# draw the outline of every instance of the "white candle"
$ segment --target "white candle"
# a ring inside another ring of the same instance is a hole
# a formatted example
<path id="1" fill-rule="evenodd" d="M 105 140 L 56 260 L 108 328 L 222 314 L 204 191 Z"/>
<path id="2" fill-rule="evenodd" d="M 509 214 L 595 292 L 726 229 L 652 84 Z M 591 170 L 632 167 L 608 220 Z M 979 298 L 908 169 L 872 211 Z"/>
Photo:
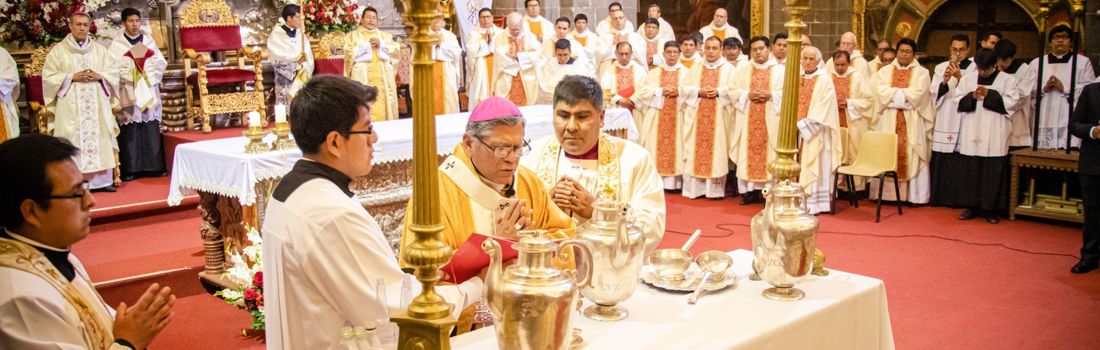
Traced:
<path id="1" fill-rule="evenodd" d="M 287 120 L 287 109 L 286 105 L 280 104 L 274 105 L 275 121 L 277 123 L 285 123 Z"/>
<path id="2" fill-rule="evenodd" d="M 247 114 L 248 118 L 248 126 L 251 127 L 259 127 L 261 126 L 260 119 L 260 114 L 256 111 L 252 111 Z"/>

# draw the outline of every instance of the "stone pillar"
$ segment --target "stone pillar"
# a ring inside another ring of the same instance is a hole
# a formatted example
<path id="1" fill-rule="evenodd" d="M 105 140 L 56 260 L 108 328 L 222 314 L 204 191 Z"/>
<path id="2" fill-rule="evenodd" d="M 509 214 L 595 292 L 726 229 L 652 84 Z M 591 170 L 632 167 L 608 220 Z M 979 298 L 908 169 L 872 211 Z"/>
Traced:
<path id="1" fill-rule="evenodd" d="M 836 48 L 835 44 L 843 33 L 852 30 L 852 4 L 850 0 L 833 1 L 830 6 L 818 7 L 806 13 L 803 19 L 807 26 L 806 33 L 810 38 L 814 46 L 820 49 L 826 60 Z M 769 27 L 769 37 L 773 37 L 777 33 L 785 31 L 783 25 L 787 18 L 784 0 L 770 0 Z"/>

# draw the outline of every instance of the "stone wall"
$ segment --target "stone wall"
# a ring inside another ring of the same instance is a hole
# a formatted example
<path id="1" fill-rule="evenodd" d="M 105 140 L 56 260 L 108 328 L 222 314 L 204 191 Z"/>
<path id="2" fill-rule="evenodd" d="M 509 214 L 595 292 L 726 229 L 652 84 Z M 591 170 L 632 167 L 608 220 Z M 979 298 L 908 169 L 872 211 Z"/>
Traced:
<path id="1" fill-rule="evenodd" d="M 595 30 L 595 25 L 608 15 L 607 7 L 613 1 L 601 0 L 541 0 L 543 17 L 552 22 L 558 17 L 565 16 L 570 18 L 579 13 L 584 13 L 589 19 L 590 30 Z M 525 13 L 524 8 L 524 0 L 493 0 L 493 14 L 500 16 L 513 12 Z M 638 0 L 625 0 L 620 2 L 627 17 L 632 23 L 637 24 Z"/>
<path id="2" fill-rule="evenodd" d="M 813 44 L 821 50 L 824 56 L 829 56 L 836 48 L 835 44 L 843 33 L 852 30 L 851 14 L 852 10 L 852 2 L 848 0 L 830 0 L 813 3 L 813 8 L 805 14 L 803 20 L 807 25 L 805 34 L 809 35 Z M 788 19 L 784 1 L 780 0 L 771 0 L 768 26 L 769 37 L 773 37 L 777 33 L 786 31 L 784 24 Z"/>

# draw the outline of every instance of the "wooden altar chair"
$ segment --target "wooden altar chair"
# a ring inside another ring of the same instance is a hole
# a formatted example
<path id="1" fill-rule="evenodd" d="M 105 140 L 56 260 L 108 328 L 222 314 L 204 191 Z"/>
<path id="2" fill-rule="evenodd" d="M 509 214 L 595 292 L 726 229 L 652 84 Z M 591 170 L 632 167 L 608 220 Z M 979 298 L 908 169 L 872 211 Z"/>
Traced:
<path id="1" fill-rule="evenodd" d="M 314 75 L 326 74 L 339 75 L 344 75 L 344 66 L 343 47 L 346 34 L 341 32 L 333 32 L 327 34 L 321 38 L 319 44 L 314 49 Z"/>
<path id="2" fill-rule="evenodd" d="M 262 124 L 267 125 L 265 99 L 263 91 L 262 60 L 266 58 L 266 52 L 262 49 L 255 49 L 243 46 L 238 17 L 223 0 L 193 0 L 180 14 L 180 41 L 184 56 L 185 96 L 188 109 L 187 128 L 193 130 L 195 118 L 201 118 L 202 132 L 211 133 L 211 115 L 255 111 L 260 112 Z M 228 59 L 214 64 L 211 57 L 218 57 L 217 52 L 236 51 L 236 64 L 232 65 Z M 230 87 L 236 86 L 236 91 L 224 93 L 210 93 L 209 87 Z M 245 57 L 252 61 L 251 69 L 245 68 Z M 250 91 L 247 86 L 249 82 L 255 83 Z M 196 64 L 197 72 L 192 69 L 192 60 Z"/>

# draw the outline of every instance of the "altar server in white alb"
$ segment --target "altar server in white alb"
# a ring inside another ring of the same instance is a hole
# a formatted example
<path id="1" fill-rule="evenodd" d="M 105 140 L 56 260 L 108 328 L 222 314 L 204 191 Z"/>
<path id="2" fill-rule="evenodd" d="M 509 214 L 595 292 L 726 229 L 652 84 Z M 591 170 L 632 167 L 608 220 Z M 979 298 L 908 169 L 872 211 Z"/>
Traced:
<path id="1" fill-rule="evenodd" d="M 663 19 L 661 16 L 662 15 L 660 5 L 654 2 L 647 6 L 647 15 L 645 20 L 639 20 L 640 24 L 647 22 L 649 18 L 656 20 L 658 24 L 659 31 L 657 35 L 660 43 L 662 45 L 668 41 L 675 40 L 675 33 L 673 28 L 670 23 Z M 645 30 L 644 25 L 640 25 L 637 30 L 637 34 L 645 36 Z"/>
<path id="2" fill-rule="evenodd" d="M 525 14 L 523 17 L 523 28 L 525 32 L 533 35 L 540 45 L 545 41 L 550 40 L 553 33 L 553 24 L 541 16 L 541 7 L 540 0 L 524 0 Z"/>
<path id="3" fill-rule="evenodd" d="M 115 117 L 112 112 L 112 100 L 119 86 L 119 58 L 112 56 L 107 48 L 94 43 L 89 34 L 92 19 L 87 15 L 79 12 L 70 16 L 70 34 L 50 50 L 43 67 L 43 94 L 48 108 L 54 115 L 54 120 L 47 125 L 53 135 L 68 140 L 81 151 L 75 160 L 93 190 L 115 191 L 114 183 L 115 154 L 118 150 L 117 137 L 120 131 Z"/>
<path id="4" fill-rule="evenodd" d="M 948 61 L 942 62 L 935 67 L 930 88 L 931 97 L 936 111 L 936 115 L 932 139 L 929 165 L 930 171 L 930 203 L 938 206 L 959 207 L 970 200 L 962 182 L 957 180 L 961 177 L 969 174 L 956 172 L 965 168 L 962 163 L 966 161 L 959 152 L 959 133 L 963 120 L 957 108 L 957 101 L 954 97 L 956 88 L 964 74 L 974 71 L 973 59 L 967 58 L 970 52 L 969 37 L 965 34 L 956 34 L 950 41 Z"/>
<path id="5" fill-rule="evenodd" d="M 558 84 L 565 76 L 574 75 L 585 76 L 594 78 L 593 71 L 587 62 L 579 61 L 578 59 L 571 57 L 571 46 L 569 40 L 564 39 L 560 39 L 556 42 L 554 55 L 546 59 L 540 69 L 538 82 L 540 91 L 537 100 L 537 104 L 550 104 L 552 101 L 554 90 Z"/>
<path id="6" fill-rule="evenodd" d="M 661 183 L 651 156 L 645 149 L 635 143 L 599 132 L 604 118 L 602 87 L 591 77 L 567 76 L 556 87 L 553 101 L 555 134 L 531 142 L 532 152 L 521 159 L 520 165 L 532 170 L 547 189 L 554 203 L 580 224 L 591 218 L 594 201 L 613 201 L 629 204 L 632 217 L 646 237 L 646 253 L 654 250 L 663 236 L 665 224 L 665 202 Z"/>
<path id="7" fill-rule="evenodd" d="M 493 16 L 490 8 L 483 8 L 478 11 L 478 27 L 468 32 L 465 39 L 466 54 L 468 106 L 475 106 L 481 101 L 488 97 L 493 95 L 493 71 L 494 67 L 493 42 L 504 31 L 493 23 Z"/>
<path id="8" fill-rule="evenodd" d="M 883 200 L 901 200 L 916 204 L 927 204 L 930 198 L 929 153 L 930 136 L 928 131 L 933 127 L 935 114 L 933 110 L 929 92 L 930 77 L 927 69 L 920 66 L 915 57 L 916 43 L 911 39 L 905 38 L 898 41 L 896 46 L 897 56 L 893 62 L 879 70 L 876 81 L 876 97 L 880 116 L 875 128 L 877 131 L 894 133 L 898 136 L 897 168 L 901 194 L 894 193 L 893 186 L 884 186 Z M 878 186 L 877 181 L 872 181 L 872 188 Z M 872 196 L 877 197 L 877 192 L 872 192 Z"/>
<path id="9" fill-rule="evenodd" d="M 1062 24 L 1052 28 L 1048 35 L 1050 54 L 1035 59 L 1029 65 L 1043 86 L 1035 93 L 1042 96 L 1038 116 L 1039 121 L 1038 148 L 1045 149 L 1065 149 L 1067 144 L 1067 136 L 1072 138 L 1071 147 L 1079 147 L 1081 140 L 1068 134 L 1069 111 L 1073 108 L 1068 100 L 1071 88 L 1076 89 L 1074 97 L 1080 99 L 1083 87 L 1093 81 L 1096 77 L 1091 61 L 1086 56 L 1072 52 L 1073 44 L 1078 38 L 1068 25 Z M 1039 78 L 1038 73 L 1041 58 L 1043 62 L 1043 74 Z M 1076 72 L 1072 68 L 1072 57 L 1077 56 Z M 1077 86 L 1071 86 L 1071 76 L 1075 77 Z"/>
<path id="10" fill-rule="evenodd" d="M 437 14 L 430 23 L 429 33 L 436 41 L 432 48 L 432 75 L 437 78 L 432 81 L 437 85 L 432 87 L 432 95 L 435 102 L 433 115 L 458 113 L 460 108 L 458 98 L 458 83 L 461 79 L 459 63 L 462 59 L 462 49 L 455 35 L 443 27 L 445 22 L 442 14 Z"/>
<path id="11" fill-rule="evenodd" d="M 145 349 L 163 328 L 173 320 L 175 298 L 170 289 L 153 284 L 132 304 L 122 303 L 115 309 L 111 308 L 97 292 L 80 261 L 71 251 L 72 246 L 88 236 L 92 208 L 97 204 L 74 160 L 78 150 L 63 139 L 39 134 L 30 134 L 0 143 L 0 181 L 6 185 L 0 188 L 0 312 L 0 348 L 25 350 L 92 349 L 128 350 Z"/>
<path id="12" fill-rule="evenodd" d="M 805 202 L 811 214 L 815 214 L 830 211 L 833 181 L 833 172 L 840 164 L 843 154 L 840 131 L 836 92 L 828 72 L 821 66 L 822 58 L 820 50 L 812 46 L 807 46 L 802 51 L 801 59 L 802 75 L 798 99 L 797 122 L 799 137 L 798 160 L 800 164 L 800 174 L 798 180 L 806 195 Z"/>
<path id="13" fill-rule="evenodd" d="M 167 66 L 167 62 L 152 37 L 141 32 L 141 13 L 133 8 L 127 8 L 122 11 L 122 15 L 125 31 L 111 42 L 110 53 L 120 64 L 118 98 L 120 103 L 121 111 L 117 118 L 120 125 L 120 133 L 118 138 L 121 179 L 127 181 L 139 176 L 160 176 L 165 170 L 160 128 L 163 115 L 159 89 Z"/>
<path id="14" fill-rule="evenodd" d="M 272 192 L 263 228 L 266 334 L 267 347 L 271 349 L 329 349 L 347 346 L 344 336 L 343 327 L 363 327 L 388 321 L 392 312 L 402 309 L 402 286 L 408 286 L 412 295 L 419 294 L 420 284 L 400 270 L 395 254 L 375 219 L 365 210 L 349 188 L 352 179 L 368 175 L 372 168 L 373 144 L 379 139 L 372 126 L 369 108 L 378 91 L 339 76 L 323 75 L 314 78 L 304 86 L 290 106 L 290 121 L 293 134 L 303 156 Z M 457 310 L 462 310 L 464 300 L 471 303 L 479 299 L 483 291 L 482 279 L 475 277 L 457 286 L 441 286 L 436 289 Z"/>
<path id="15" fill-rule="evenodd" d="M 1009 147 L 1023 148 L 1031 146 L 1034 109 L 1032 101 L 1035 83 L 1035 72 L 1030 69 L 1028 63 L 1016 58 L 1017 47 L 1012 40 L 1008 39 L 998 40 L 994 45 L 993 50 L 997 57 L 997 68 L 1000 73 L 1013 76 L 1017 82 L 1016 87 L 1021 90 L 1018 104 L 1019 106 L 1011 116 L 1012 130 L 1009 140 Z"/>
<path id="16" fill-rule="evenodd" d="M 611 2 L 608 7 L 608 16 L 599 22 L 596 27 L 596 32 L 600 37 L 604 37 L 612 32 L 613 23 L 617 20 L 612 15 L 613 12 L 618 11 L 622 11 L 622 5 L 618 2 Z M 623 27 L 629 31 L 635 31 L 635 25 L 624 17 Z"/>
<path id="17" fill-rule="evenodd" d="M 712 17 L 712 22 L 706 26 L 700 28 L 698 32 L 702 34 L 706 38 L 713 36 L 715 36 L 723 40 L 729 37 L 733 37 L 741 40 L 738 29 L 728 24 L 728 14 L 725 8 L 717 8 Z"/>
<path id="18" fill-rule="evenodd" d="M 284 23 L 276 26 L 271 31 L 267 41 L 268 55 L 275 73 L 275 105 L 288 105 L 291 98 L 312 75 L 314 64 L 314 59 L 310 43 L 304 29 L 304 16 L 299 5 L 291 4 L 283 8 L 281 17 Z"/>
<path id="19" fill-rule="evenodd" d="M 19 74 L 17 68 L 16 62 L 6 49 L 0 46 L 0 142 L 12 138 L 18 137 L 19 133 L 19 111 L 15 103 L 18 97 Z"/>
<path id="20" fill-rule="evenodd" d="M 1009 140 L 1012 130 L 1012 114 L 1020 108 L 1022 90 L 1017 87 L 1018 81 L 1011 75 L 996 70 L 996 55 L 993 50 L 981 48 L 975 56 L 976 72 L 967 73 L 961 80 L 953 97 L 957 100 L 957 109 L 962 118 L 960 138 L 960 152 L 965 159 L 962 171 L 958 174 L 966 174 L 956 179 L 966 184 L 959 188 L 968 195 L 960 196 L 970 200 L 962 204 L 965 209 L 959 219 L 967 219 L 981 215 L 991 224 L 999 222 L 998 213 L 1008 208 L 1009 171 Z"/>
<path id="21" fill-rule="evenodd" d="M 637 92 L 639 104 L 642 114 L 638 125 L 640 137 L 639 142 L 654 158 L 657 171 L 662 179 L 664 190 L 680 190 L 683 186 L 682 174 L 683 170 L 682 154 L 684 146 L 681 139 L 683 119 L 681 108 L 684 99 L 680 93 L 682 83 L 686 83 L 688 69 L 679 63 L 679 43 L 671 39 L 664 44 L 663 59 L 660 66 L 649 71 L 645 81 Z"/>
<path id="22" fill-rule="evenodd" d="M 494 94 L 507 99 L 517 106 L 526 106 L 535 102 L 538 94 L 538 66 L 541 47 L 534 35 L 523 30 L 523 17 L 517 13 L 510 13 L 506 19 L 506 29 L 493 43 L 494 67 L 492 75 L 494 79 Z"/>
<path id="23" fill-rule="evenodd" d="M 734 108 L 733 103 L 737 97 L 731 95 L 735 71 L 722 56 L 721 40 L 713 36 L 703 42 L 704 60 L 688 70 L 687 79 L 681 84 L 681 92 L 685 99 L 683 135 L 684 149 L 684 181 L 682 194 L 689 198 L 705 197 L 710 198 L 723 198 L 725 194 L 725 185 L 729 169 L 730 134 L 734 127 Z"/>

